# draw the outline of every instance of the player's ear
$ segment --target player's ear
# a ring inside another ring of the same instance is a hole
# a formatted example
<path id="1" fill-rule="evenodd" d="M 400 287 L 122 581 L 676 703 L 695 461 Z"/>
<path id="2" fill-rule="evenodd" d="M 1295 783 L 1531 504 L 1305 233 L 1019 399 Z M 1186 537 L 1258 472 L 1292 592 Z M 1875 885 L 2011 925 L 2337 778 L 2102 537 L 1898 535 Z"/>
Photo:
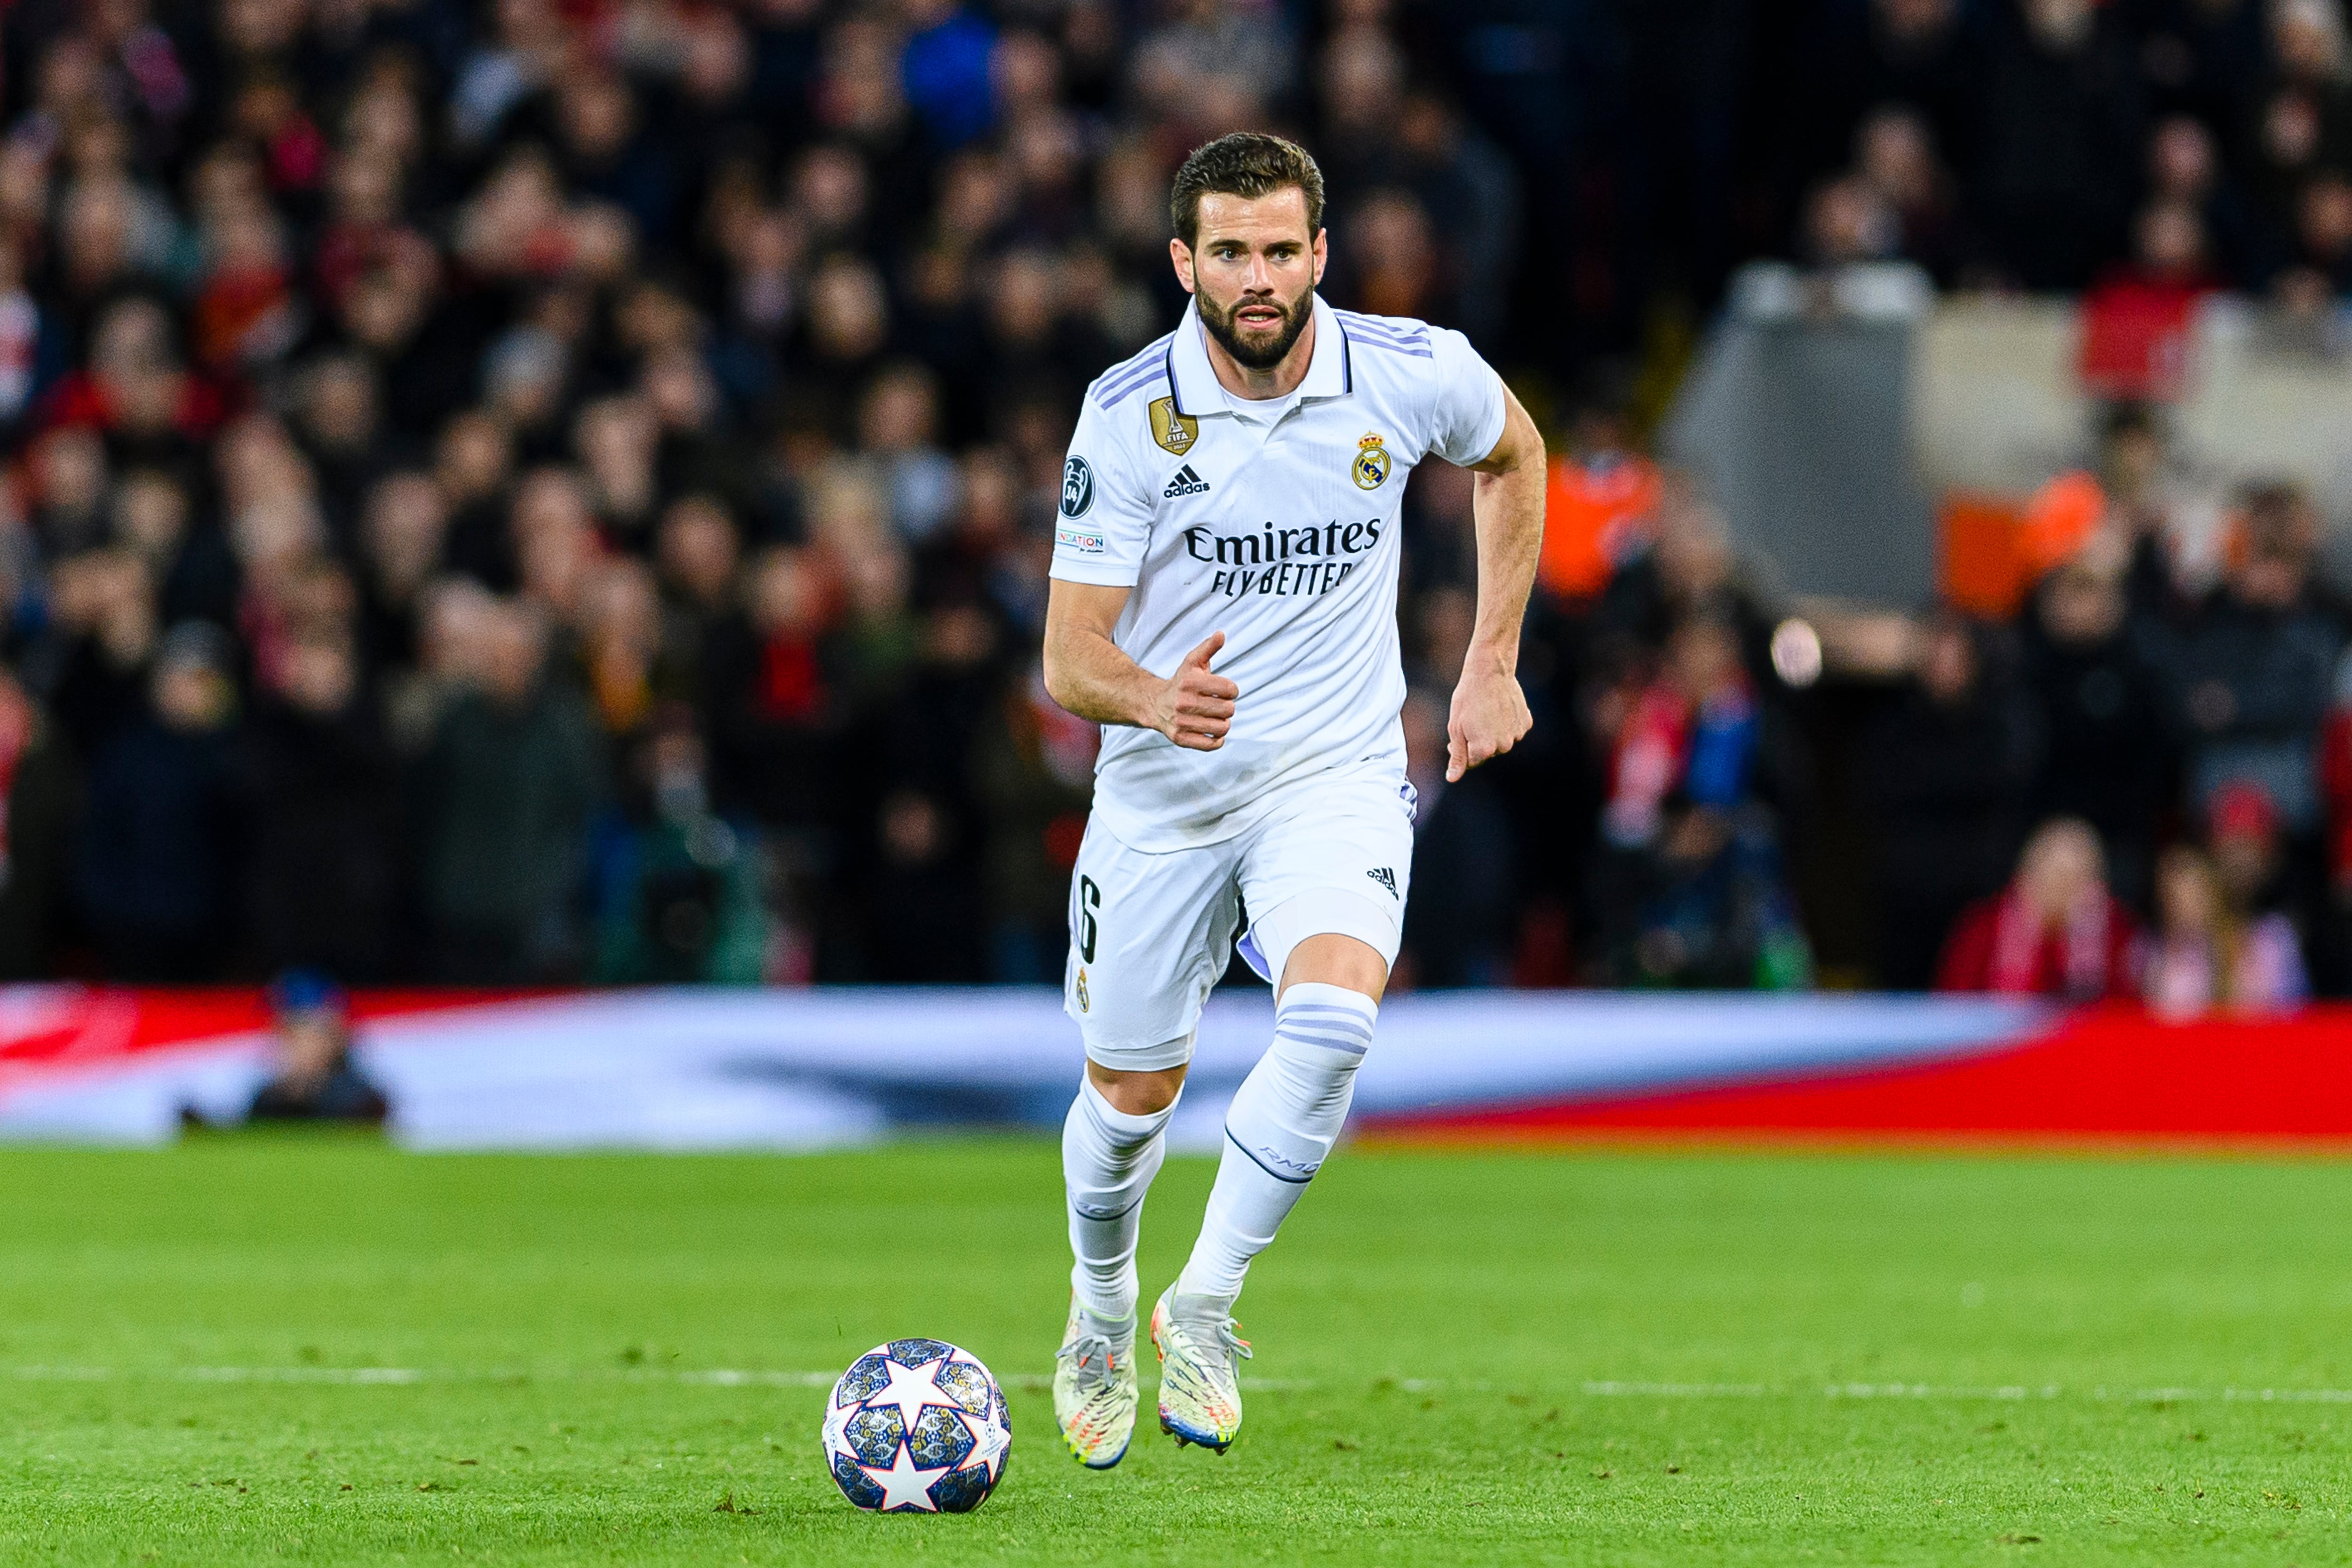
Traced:
<path id="1" fill-rule="evenodd" d="M 1328 262 L 1328 230 L 1318 229 L 1312 242 L 1313 273 L 1314 283 L 1319 286 L 1323 279 Z"/>
<path id="2" fill-rule="evenodd" d="M 1170 253 L 1174 272 L 1181 285 L 1189 293 L 1196 292 L 1192 252 L 1181 238 L 1171 237 Z"/>

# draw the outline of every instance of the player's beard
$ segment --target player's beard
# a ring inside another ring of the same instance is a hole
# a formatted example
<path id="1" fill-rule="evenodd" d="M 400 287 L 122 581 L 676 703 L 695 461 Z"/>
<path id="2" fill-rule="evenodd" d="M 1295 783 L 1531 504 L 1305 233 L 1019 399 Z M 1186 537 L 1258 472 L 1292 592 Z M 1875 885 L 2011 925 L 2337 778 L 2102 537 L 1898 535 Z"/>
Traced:
<path id="1" fill-rule="evenodd" d="M 1252 371 L 1268 371 L 1278 365 L 1291 351 L 1311 318 L 1314 291 L 1310 286 L 1294 303 L 1282 307 L 1279 301 L 1248 294 L 1222 308 L 1204 295 L 1195 295 L 1200 317 L 1208 331 L 1236 363 Z M 1271 303 L 1285 310 L 1282 328 L 1271 337 L 1250 342 L 1240 335 L 1234 318 L 1241 307 L 1263 307 Z"/>

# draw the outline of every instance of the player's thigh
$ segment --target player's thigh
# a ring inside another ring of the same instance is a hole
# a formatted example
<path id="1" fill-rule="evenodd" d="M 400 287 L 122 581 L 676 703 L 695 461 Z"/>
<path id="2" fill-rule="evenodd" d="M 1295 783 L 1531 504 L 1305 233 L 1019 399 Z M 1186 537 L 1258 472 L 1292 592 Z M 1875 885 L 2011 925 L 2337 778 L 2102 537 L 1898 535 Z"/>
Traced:
<path id="1" fill-rule="evenodd" d="M 1232 843 L 1153 855 L 1133 850 L 1097 824 L 1090 824 L 1073 875 L 1070 910 L 1071 947 L 1066 972 L 1066 1009 L 1078 1024 L 1089 1058 L 1105 1067 L 1135 1071 L 1160 1070 L 1189 1062 L 1192 1040 L 1205 997 L 1223 973 L 1238 914 L 1233 867 L 1238 847 Z"/>
<path id="2" fill-rule="evenodd" d="M 1239 882 L 1251 921 L 1244 952 L 1265 977 L 1278 986 L 1293 949 L 1310 936 L 1331 934 L 1355 938 L 1376 952 L 1384 969 L 1393 964 L 1400 945 L 1404 904 L 1409 892 L 1412 837 L 1410 811 L 1393 784 L 1357 781 L 1308 791 L 1247 838 L 1238 868 Z"/>

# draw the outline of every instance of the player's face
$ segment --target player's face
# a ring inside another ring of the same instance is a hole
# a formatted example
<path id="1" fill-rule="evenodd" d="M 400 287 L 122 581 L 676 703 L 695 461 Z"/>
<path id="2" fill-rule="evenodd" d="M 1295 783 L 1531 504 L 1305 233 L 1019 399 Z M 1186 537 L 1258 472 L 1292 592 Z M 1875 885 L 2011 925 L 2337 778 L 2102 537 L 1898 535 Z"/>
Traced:
<path id="1" fill-rule="evenodd" d="M 1255 199 L 1219 192 L 1202 195 L 1198 208 L 1197 244 L 1188 248 L 1181 238 L 1171 243 L 1179 279 L 1194 294 L 1202 320 L 1212 336 L 1239 363 L 1252 370 L 1271 370 L 1289 353 L 1311 316 L 1311 296 L 1323 273 L 1328 253 L 1325 235 L 1308 231 L 1304 191 L 1292 185 Z"/>

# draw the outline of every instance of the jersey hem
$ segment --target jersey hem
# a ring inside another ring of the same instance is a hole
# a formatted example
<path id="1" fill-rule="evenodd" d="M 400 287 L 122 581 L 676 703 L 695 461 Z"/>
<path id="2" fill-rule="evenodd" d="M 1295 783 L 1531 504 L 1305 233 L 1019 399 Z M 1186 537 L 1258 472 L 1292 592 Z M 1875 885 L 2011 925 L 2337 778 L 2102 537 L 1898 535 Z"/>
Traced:
<path id="1" fill-rule="evenodd" d="M 1405 757 L 1401 735 L 1392 746 L 1272 782 L 1215 819 L 1213 826 L 1183 836 L 1183 842 L 1152 846 L 1138 840 L 1163 837 L 1165 827 L 1155 827 L 1148 814 L 1133 810 L 1103 792 L 1098 777 L 1090 820 L 1130 852 L 1147 855 L 1177 854 L 1225 843 L 1247 831 L 1296 794 L 1332 785 L 1369 782 L 1405 784 Z M 1130 830 L 1122 832 L 1122 817 Z"/>

